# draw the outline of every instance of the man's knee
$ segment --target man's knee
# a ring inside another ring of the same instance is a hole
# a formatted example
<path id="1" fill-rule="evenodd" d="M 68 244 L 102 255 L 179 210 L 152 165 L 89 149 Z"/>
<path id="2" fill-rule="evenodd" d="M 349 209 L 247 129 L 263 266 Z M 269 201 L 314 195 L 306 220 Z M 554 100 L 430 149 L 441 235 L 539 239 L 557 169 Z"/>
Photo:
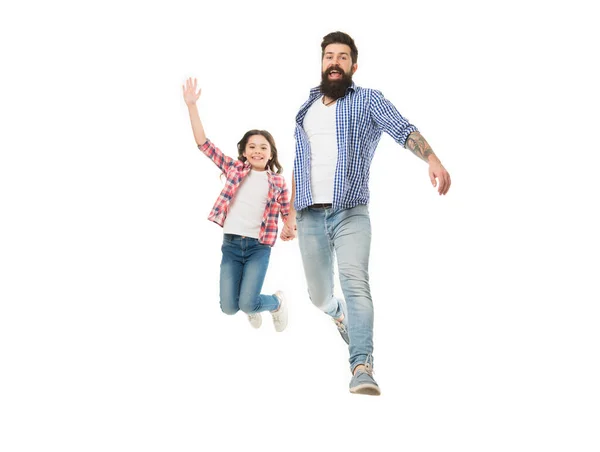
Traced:
<path id="1" fill-rule="evenodd" d="M 325 311 L 329 309 L 329 304 L 330 304 L 333 297 L 331 294 L 327 295 L 321 294 L 311 294 L 309 291 L 309 298 L 314 306 L 320 309 L 321 310 Z"/>

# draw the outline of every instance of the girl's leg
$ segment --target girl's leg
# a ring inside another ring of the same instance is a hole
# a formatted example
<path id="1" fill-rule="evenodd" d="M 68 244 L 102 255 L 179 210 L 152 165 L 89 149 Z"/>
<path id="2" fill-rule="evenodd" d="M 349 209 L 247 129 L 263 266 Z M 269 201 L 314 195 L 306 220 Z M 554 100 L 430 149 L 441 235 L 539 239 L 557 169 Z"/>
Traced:
<path id="1" fill-rule="evenodd" d="M 273 295 L 264 295 L 260 293 L 262 288 L 269 262 L 271 250 L 271 246 L 260 244 L 257 239 L 246 238 L 243 245 L 244 263 L 240 289 L 239 294 L 239 309 L 248 314 L 253 314 L 264 311 L 272 311 L 278 309 L 279 305 L 279 300 Z"/>
<path id="2" fill-rule="evenodd" d="M 222 248 L 222 258 L 220 270 L 220 305 L 222 310 L 225 314 L 232 315 L 239 311 L 239 298 L 243 269 L 242 253 L 240 246 L 240 240 L 229 234 L 224 234 L 224 238 Z"/>

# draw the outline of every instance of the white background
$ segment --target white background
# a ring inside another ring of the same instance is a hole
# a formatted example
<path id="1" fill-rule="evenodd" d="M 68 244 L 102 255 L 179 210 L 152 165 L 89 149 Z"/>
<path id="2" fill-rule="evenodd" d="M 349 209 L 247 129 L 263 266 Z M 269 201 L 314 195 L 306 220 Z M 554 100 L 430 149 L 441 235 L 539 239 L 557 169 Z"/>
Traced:
<path id="1" fill-rule="evenodd" d="M 244 447 L 252 450 L 553 451 L 599 451 L 600 404 L 597 179 L 598 165 L 598 24 L 589 2 L 382 2 L 207 2 L 199 0 L 159 6 L 158 2 L 27 2 L 1 6 L 0 239 L 0 449 L 4 451 L 224 451 Z M 371 277 L 375 309 L 375 376 L 383 391 L 380 398 L 349 395 L 348 352 L 331 322 L 308 299 L 297 243 L 277 241 L 263 291 L 285 290 L 290 300 L 290 322 L 285 333 L 276 334 L 266 314 L 262 330 L 252 330 L 243 315 L 225 316 L 219 309 L 218 294 L 221 230 L 206 218 L 222 184 L 217 170 L 195 147 L 180 87 L 188 76 L 196 76 L 204 92 L 198 104 L 208 136 L 230 156 L 245 130 L 261 127 L 274 133 L 287 179 L 292 176 L 294 115 L 320 77 L 320 39 L 336 29 L 353 35 L 359 50 L 357 84 L 381 90 L 427 139 L 453 177 L 449 195 L 440 198 L 428 181 L 426 165 L 384 135 L 373 162 L 371 177 L 373 231 Z"/>

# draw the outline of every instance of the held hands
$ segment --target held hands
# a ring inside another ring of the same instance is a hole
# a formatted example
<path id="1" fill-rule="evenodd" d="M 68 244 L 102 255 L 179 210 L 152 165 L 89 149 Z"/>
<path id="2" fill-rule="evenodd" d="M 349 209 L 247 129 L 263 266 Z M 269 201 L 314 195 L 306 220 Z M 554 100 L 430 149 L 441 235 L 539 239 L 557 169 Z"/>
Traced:
<path id="1" fill-rule="evenodd" d="M 438 191 L 439 195 L 443 195 L 447 194 L 451 184 L 450 176 L 448 172 L 437 158 L 430 158 L 429 163 L 429 175 L 431 182 L 434 187 L 438 186 Z M 439 180 L 439 186 L 437 185 Z"/>
<path id="2" fill-rule="evenodd" d="M 292 240 L 296 237 L 296 221 L 295 216 L 288 215 L 286 222 L 284 224 L 280 237 L 283 241 L 287 241 Z"/>
<path id="3" fill-rule="evenodd" d="M 183 90 L 183 94 L 184 100 L 187 106 L 191 106 L 195 105 L 201 94 L 201 89 L 197 89 L 197 80 L 190 77 L 186 82 L 185 86 L 182 86 Z"/>

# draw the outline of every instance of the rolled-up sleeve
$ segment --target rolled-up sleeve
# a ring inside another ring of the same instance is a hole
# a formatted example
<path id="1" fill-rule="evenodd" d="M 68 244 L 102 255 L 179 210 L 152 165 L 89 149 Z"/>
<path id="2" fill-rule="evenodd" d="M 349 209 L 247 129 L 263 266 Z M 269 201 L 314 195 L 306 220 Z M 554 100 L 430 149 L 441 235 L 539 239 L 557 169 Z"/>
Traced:
<path id="1" fill-rule="evenodd" d="M 385 132 L 393 138 L 401 146 L 405 147 L 408 136 L 412 133 L 418 131 L 417 127 L 410 123 L 406 118 L 402 116 L 393 104 L 383 96 L 381 92 L 373 89 L 370 103 L 371 109 L 371 115 L 376 124 Z"/>

